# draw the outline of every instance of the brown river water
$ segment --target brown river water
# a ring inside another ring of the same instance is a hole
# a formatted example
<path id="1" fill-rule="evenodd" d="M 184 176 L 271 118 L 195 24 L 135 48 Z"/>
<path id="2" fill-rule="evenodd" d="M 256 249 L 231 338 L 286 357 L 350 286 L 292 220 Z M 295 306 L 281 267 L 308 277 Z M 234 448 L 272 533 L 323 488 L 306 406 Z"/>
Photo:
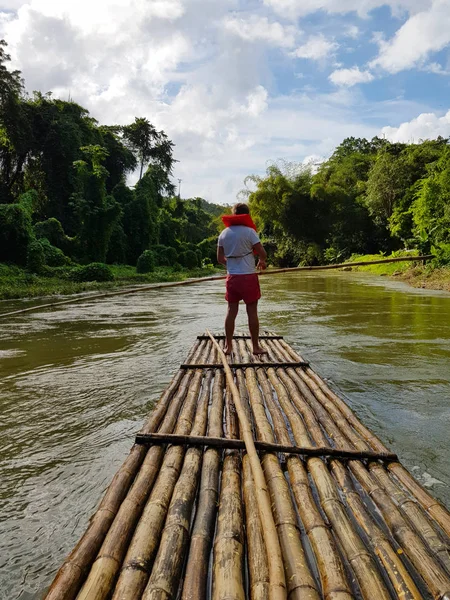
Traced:
<path id="1" fill-rule="evenodd" d="M 207 328 L 217 332 L 222 329 L 225 307 L 222 281 L 118 297 L 19 315 L 0 322 L 0 599 L 40 599 L 59 566 L 80 537 L 111 478 L 125 458 L 146 415 L 199 334 Z M 324 273 L 280 275 L 262 279 L 261 326 L 282 335 L 333 385 L 343 392 L 361 420 L 398 454 L 413 474 L 436 496 L 450 506 L 450 293 L 416 290 L 396 282 L 366 274 Z M 30 304 L 24 301 L 0 302 L 0 313 Z M 238 316 L 238 328 L 245 328 L 245 310 Z"/>

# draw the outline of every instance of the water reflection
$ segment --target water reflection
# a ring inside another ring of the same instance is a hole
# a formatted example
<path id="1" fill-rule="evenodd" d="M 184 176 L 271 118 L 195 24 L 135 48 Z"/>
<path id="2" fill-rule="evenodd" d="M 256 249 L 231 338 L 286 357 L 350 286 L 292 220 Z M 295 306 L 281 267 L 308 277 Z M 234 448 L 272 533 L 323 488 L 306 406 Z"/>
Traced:
<path id="1" fill-rule="evenodd" d="M 223 282 L 113 298 L 15 317 L 9 323 L 0 321 L 0 443 L 1 447 L 0 538 L 0 598 L 38 599 L 60 563 L 81 534 L 102 493 L 126 455 L 136 432 L 150 407 L 185 356 L 196 335 L 206 328 L 221 330 L 224 315 Z M 431 486 L 434 494 L 450 504 L 450 466 L 448 429 L 450 417 L 450 294 L 413 290 L 397 283 L 365 275 L 332 273 L 319 275 L 286 275 L 262 280 L 264 299 L 261 306 L 262 325 L 283 335 L 332 382 L 337 382 L 362 420 L 398 453 L 419 479 Z M 18 308 L 21 303 L 2 303 L 2 310 Z M 238 318 L 238 327 L 245 328 L 245 311 Z"/>

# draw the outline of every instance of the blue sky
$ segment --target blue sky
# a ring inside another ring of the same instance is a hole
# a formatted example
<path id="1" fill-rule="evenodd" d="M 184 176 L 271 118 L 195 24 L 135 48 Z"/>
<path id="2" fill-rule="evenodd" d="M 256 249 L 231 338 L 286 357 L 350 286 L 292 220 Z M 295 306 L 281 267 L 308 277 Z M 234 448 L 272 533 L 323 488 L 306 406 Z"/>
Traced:
<path id="1" fill-rule="evenodd" d="M 182 178 L 182 196 L 202 196 L 217 203 L 233 203 L 247 174 L 263 173 L 269 161 L 316 162 L 328 156 L 345 137 L 384 135 L 392 140 L 409 141 L 450 135 L 449 77 L 450 73 L 450 0 L 151 0 L 0 0 L 0 35 L 6 39 L 16 67 L 22 70 L 28 90 L 50 91 L 64 99 L 70 97 L 88 108 L 100 122 L 126 124 L 136 116 L 146 116 L 176 143 L 176 178 Z"/>

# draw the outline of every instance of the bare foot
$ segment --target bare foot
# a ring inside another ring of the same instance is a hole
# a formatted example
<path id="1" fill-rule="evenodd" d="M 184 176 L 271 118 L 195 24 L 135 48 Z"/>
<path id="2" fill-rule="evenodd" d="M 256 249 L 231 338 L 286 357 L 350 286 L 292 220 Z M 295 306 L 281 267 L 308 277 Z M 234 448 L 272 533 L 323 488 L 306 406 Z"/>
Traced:
<path id="1" fill-rule="evenodd" d="M 256 355 L 260 355 L 269 353 L 264 349 L 259 346 L 253 349 L 253 354 Z"/>
<path id="2" fill-rule="evenodd" d="M 232 351 L 232 349 L 231 349 L 226 346 L 225 346 L 224 350 L 224 354 L 227 355 L 231 355 Z"/>

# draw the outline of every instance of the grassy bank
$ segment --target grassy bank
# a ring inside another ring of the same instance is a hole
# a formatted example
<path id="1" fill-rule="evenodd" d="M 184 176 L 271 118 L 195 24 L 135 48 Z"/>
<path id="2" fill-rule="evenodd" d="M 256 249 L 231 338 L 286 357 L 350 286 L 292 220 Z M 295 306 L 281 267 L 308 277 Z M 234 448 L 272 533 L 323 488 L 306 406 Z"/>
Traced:
<path id="1" fill-rule="evenodd" d="M 355 271 L 364 271 L 383 276 L 390 276 L 405 282 L 414 287 L 419 288 L 450 291 L 450 266 L 436 266 L 432 260 L 424 265 L 417 263 L 404 262 L 381 264 L 371 266 L 359 267 L 351 267 Z M 351 261 L 379 260 L 385 258 L 392 258 L 407 255 L 411 256 L 411 252 L 394 252 L 391 256 L 375 255 L 363 255 L 353 256 Z"/>
<path id="2" fill-rule="evenodd" d="M 26 298 L 55 295 L 67 295 L 91 291 L 112 289 L 123 286 L 175 281 L 181 281 L 188 278 L 209 276 L 219 272 L 219 268 L 201 268 L 189 270 L 185 269 L 176 271 L 169 267 L 160 267 L 148 274 L 138 274 L 134 267 L 123 265 L 111 265 L 110 267 L 114 275 L 114 281 L 102 282 L 91 281 L 87 282 L 76 282 L 64 277 L 62 273 L 56 276 L 52 273 L 44 276 L 30 273 L 19 267 L 0 263 L 0 300 Z"/>

